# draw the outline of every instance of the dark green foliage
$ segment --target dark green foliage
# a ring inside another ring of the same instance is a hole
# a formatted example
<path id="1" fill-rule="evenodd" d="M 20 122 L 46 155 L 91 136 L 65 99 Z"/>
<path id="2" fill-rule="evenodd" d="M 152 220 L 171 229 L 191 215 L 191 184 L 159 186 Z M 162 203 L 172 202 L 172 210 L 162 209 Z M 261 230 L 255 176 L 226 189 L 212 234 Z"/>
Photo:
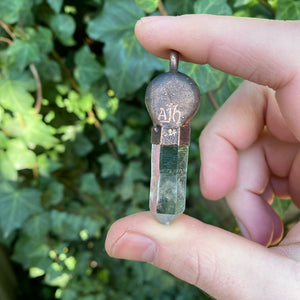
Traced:
<path id="1" fill-rule="evenodd" d="M 110 225 L 115 220 L 128 214 L 148 209 L 150 165 L 150 132 L 151 122 L 144 104 L 145 86 L 155 74 L 166 69 L 166 63 L 148 53 L 138 42 L 134 34 L 134 26 L 138 19 L 149 14 L 159 14 L 159 0 L 72 0 L 0 0 L 0 181 L 0 241 L 8 247 L 15 265 L 19 283 L 18 296 L 23 299 L 72 299 L 91 300 L 114 299 L 208 299 L 201 291 L 180 281 L 150 265 L 139 263 L 120 261 L 109 258 L 104 251 L 105 236 Z M 202 95 L 202 103 L 199 111 L 193 122 L 188 181 L 188 213 L 214 224 L 220 224 L 218 215 L 197 204 L 201 197 L 198 185 L 199 153 L 197 142 L 198 136 L 215 111 L 237 87 L 241 80 L 218 71 L 207 65 L 199 66 L 181 62 L 180 69 L 192 77 L 199 85 Z M 285 19 L 298 19 L 300 14 L 300 1 L 286 0 L 259 1 L 255 0 L 182 0 L 164 0 L 163 4 L 168 14 L 203 13 Z M 283 215 L 287 207 L 276 202 L 277 207 Z"/>

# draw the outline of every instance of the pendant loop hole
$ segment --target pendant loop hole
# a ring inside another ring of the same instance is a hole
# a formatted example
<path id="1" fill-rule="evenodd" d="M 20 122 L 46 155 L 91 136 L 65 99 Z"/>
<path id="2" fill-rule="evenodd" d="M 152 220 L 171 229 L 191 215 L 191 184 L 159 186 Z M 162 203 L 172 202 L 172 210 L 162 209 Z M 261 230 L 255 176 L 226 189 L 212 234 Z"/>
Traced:
<path id="1" fill-rule="evenodd" d="M 177 51 L 173 50 L 171 50 L 170 55 L 170 72 L 173 74 L 177 72 L 178 71 L 179 57 L 179 53 Z"/>

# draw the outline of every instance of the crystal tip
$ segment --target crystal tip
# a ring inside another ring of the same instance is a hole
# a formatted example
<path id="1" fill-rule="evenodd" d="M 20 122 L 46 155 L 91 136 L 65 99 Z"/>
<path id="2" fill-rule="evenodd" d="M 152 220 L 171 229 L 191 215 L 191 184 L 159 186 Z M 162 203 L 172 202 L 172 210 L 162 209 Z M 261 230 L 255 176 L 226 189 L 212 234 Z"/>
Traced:
<path id="1" fill-rule="evenodd" d="M 155 216 L 160 223 L 165 225 L 169 225 L 181 214 L 164 214 L 156 213 Z"/>

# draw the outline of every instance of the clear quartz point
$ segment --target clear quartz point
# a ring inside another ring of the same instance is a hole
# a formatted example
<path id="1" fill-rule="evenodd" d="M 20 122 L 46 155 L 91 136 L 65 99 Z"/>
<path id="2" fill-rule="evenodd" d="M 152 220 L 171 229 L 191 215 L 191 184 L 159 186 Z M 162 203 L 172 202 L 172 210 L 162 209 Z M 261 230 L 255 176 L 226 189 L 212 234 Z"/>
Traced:
<path id="1" fill-rule="evenodd" d="M 189 146 L 185 145 L 180 147 L 176 145 L 171 145 L 165 146 L 157 144 L 153 144 L 152 147 L 151 181 L 150 190 L 150 210 L 156 217 L 160 223 L 168 225 L 176 218 L 185 211 L 186 194 L 187 167 Z"/>

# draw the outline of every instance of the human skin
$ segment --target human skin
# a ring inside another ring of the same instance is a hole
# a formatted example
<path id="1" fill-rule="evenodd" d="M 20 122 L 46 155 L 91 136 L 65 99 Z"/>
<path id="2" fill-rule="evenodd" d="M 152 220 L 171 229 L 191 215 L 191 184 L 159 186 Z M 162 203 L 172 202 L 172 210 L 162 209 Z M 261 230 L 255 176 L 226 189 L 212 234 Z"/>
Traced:
<path id="1" fill-rule="evenodd" d="M 200 180 L 201 191 L 207 199 L 215 200 L 225 196 L 245 238 L 206 224 L 183 214 L 169 226 L 159 224 L 149 212 L 140 213 L 121 219 L 113 224 L 107 236 L 106 250 L 109 255 L 119 258 L 149 262 L 200 288 L 217 299 L 300 299 L 300 223 L 296 224 L 281 242 L 283 231 L 282 222 L 270 205 L 274 195 L 281 197 L 291 197 L 296 206 L 300 207 L 300 154 L 299 150 L 300 128 L 300 21 L 282 21 L 201 15 L 187 15 L 175 17 L 150 17 L 141 19 L 136 25 L 136 35 L 141 44 L 150 52 L 157 56 L 168 59 L 170 49 L 178 50 L 181 59 L 199 64 L 209 64 L 215 68 L 246 79 L 218 111 L 203 131 L 200 138 L 201 167 Z M 277 247 L 265 247 L 277 243 Z"/>

